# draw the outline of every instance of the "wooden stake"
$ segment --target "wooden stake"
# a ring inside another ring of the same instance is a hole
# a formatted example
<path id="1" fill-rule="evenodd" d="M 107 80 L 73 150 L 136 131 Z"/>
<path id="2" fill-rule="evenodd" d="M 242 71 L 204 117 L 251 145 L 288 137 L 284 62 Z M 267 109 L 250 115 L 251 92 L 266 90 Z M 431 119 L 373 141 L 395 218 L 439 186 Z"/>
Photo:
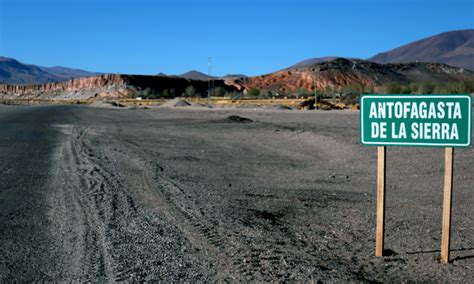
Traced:
<path id="1" fill-rule="evenodd" d="M 447 147 L 445 151 L 445 164 L 444 187 L 444 200 L 443 207 L 442 230 L 441 253 L 440 261 L 445 264 L 449 262 L 450 245 L 451 223 L 451 212 L 452 198 L 453 176 L 453 157 L 454 151 L 452 147 Z"/>
<path id="2" fill-rule="evenodd" d="M 385 207 L 385 165 L 386 159 L 385 155 L 386 151 L 386 146 L 378 146 L 378 150 L 377 187 L 377 214 L 376 237 L 376 256 L 383 256 L 384 246 L 384 225 L 385 217 L 384 219 Z"/>

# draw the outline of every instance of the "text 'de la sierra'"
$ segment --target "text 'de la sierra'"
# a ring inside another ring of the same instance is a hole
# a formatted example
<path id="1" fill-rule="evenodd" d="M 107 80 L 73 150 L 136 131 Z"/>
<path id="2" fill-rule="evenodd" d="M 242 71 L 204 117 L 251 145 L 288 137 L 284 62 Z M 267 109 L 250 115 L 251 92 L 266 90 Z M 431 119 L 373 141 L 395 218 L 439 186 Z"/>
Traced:
<path id="1" fill-rule="evenodd" d="M 361 143 L 366 145 L 383 146 L 427 146 L 450 147 L 467 147 L 471 144 L 472 114 L 472 104 L 470 95 L 362 95 L 360 102 Z"/>

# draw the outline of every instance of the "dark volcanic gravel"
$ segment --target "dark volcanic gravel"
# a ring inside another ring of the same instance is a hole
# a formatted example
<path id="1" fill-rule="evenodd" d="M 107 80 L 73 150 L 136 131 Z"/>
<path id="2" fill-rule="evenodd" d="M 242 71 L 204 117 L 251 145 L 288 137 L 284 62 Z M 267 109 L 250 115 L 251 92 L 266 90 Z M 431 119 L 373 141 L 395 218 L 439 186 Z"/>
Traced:
<path id="1" fill-rule="evenodd" d="M 248 118 L 236 115 L 232 115 L 226 118 L 226 120 L 230 122 L 247 123 L 253 122 L 253 120 Z"/>
<path id="2" fill-rule="evenodd" d="M 445 266 L 437 261 L 440 245 L 444 149 L 426 148 L 389 148 L 387 153 L 386 240 L 387 257 L 375 258 L 375 231 L 376 148 L 359 145 L 358 111 L 304 112 L 279 110 L 171 109 L 110 109 L 64 106 L 46 107 L 0 107 L 0 281 L 60 281 L 211 280 L 267 281 L 284 280 L 428 281 L 467 281 L 474 278 L 474 195 L 474 152 L 472 148 L 455 150 L 455 161 L 451 263 Z M 228 123 L 247 119 L 253 123 Z"/>

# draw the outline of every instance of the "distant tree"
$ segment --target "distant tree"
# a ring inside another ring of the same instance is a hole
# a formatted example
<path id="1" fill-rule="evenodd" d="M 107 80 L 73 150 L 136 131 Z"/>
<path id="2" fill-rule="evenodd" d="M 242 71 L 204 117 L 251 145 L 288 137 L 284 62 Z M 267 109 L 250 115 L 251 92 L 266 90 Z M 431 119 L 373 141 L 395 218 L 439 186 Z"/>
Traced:
<path id="1" fill-rule="evenodd" d="M 152 91 L 150 88 L 148 88 L 144 89 L 141 93 L 141 95 L 143 98 L 147 98 L 151 95 Z"/>
<path id="2" fill-rule="evenodd" d="M 334 94 L 336 91 L 335 86 L 329 85 L 325 87 L 323 91 L 323 94 L 326 96 Z"/>
<path id="3" fill-rule="evenodd" d="M 258 97 L 263 99 L 267 99 L 272 97 L 272 92 L 268 90 L 261 90 L 259 93 Z"/>
<path id="4" fill-rule="evenodd" d="M 424 94 L 432 94 L 434 92 L 435 88 L 435 84 L 431 82 L 422 82 L 420 88 L 420 92 Z"/>
<path id="5" fill-rule="evenodd" d="M 445 93 L 455 93 L 459 94 L 466 93 L 470 93 L 474 92 L 474 88 L 469 88 L 469 82 L 451 82 L 453 83 L 448 83 L 448 85 L 445 91 Z"/>
<path id="6" fill-rule="evenodd" d="M 417 83 L 413 82 L 409 84 L 411 92 L 411 93 L 415 93 L 413 94 L 419 93 L 420 87 L 421 86 Z"/>
<path id="7" fill-rule="evenodd" d="M 219 86 L 215 87 L 212 91 L 212 95 L 218 97 L 223 97 L 225 96 L 227 92 L 226 91 L 223 87 Z"/>
<path id="8" fill-rule="evenodd" d="M 349 85 L 341 86 L 341 93 L 348 94 L 359 94 L 359 95 L 364 92 L 364 85 L 360 84 L 347 84 Z"/>
<path id="9" fill-rule="evenodd" d="M 164 98 L 173 98 L 173 96 L 170 90 L 171 89 L 164 89 L 162 92 L 161 97 Z"/>
<path id="10" fill-rule="evenodd" d="M 196 93 L 196 90 L 194 86 L 190 85 L 185 89 L 185 91 L 184 96 L 187 97 L 194 97 Z"/>
<path id="11" fill-rule="evenodd" d="M 138 97 L 139 96 L 139 92 L 134 92 L 130 93 L 126 96 L 129 98 L 134 99 Z"/>
<path id="12" fill-rule="evenodd" d="M 372 85 L 368 85 L 364 86 L 363 94 L 364 93 L 368 94 L 372 94 L 376 91 L 374 91 L 374 86 Z"/>
<path id="13" fill-rule="evenodd" d="M 384 92 L 387 94 L 400 94 L 401 92 L 401 85 L 399 83 L 393 82 L 391 82 L 384 85 Z"/>
<path id="14" fill-rule="evenodd" d="M 440 94 L 457 93 L 456 87 L 454 84 L 444 83 L 435 83 L 433 93 Z"/>
<path id="15" fill-rule="evenodd" d="M 251 88 L 250 90 L 249 88 L 248 95 L 250 97 L 256 97 L 260 94 L 260 90 L 257 88 Z"/>
<path id="16" fill-rule="evenodd" d="M 234 99 L 239 99 L 243 97 L 243 94 L 241 92 L 233 91 L 231 94 L 231 98 Z"/>
<path id="17" fill-rule="evenodd" d="M 402 86 L 401 87 L 400 92 L 403 94 L 410 94 L 412 93 L 410 85 L 404 85 Z"/>
<path id="18" fill-rule="evenodd" d="M 298 97 L 304 97 L 308 96 L 308 92 L 306 88 L 302 87 L 301 87 L 297 89 L 292 92 Z"/>
<path id="19" fill-rule="evenodd" d="M 466 81 L 462 83 L 464 84 L 466 89 L 464 93 L 474 93 L 474 80 L 472 81 Z"/>

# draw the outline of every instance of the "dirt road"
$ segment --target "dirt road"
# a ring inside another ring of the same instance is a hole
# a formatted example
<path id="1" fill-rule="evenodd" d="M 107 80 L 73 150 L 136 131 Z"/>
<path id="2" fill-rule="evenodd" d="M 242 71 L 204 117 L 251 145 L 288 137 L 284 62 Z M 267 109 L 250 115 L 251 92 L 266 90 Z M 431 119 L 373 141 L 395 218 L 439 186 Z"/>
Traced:
<path id="1" fill-rule="evenodd" d="M 201 280 L 344 280 L 381 281 L 414 280 L 463 281 L 474 278 L 474 194 L 474 150 L 456 150 L 453 210 L 452 263 L 448 265 L 438 263 L 440 240 L 443 173 L 443 149 L 408 148 L 389 148 L 388 158 L 386 247 L 391 254 L 383 258 L 374 258 L 375 221 L 376 149 L 359 145 L 358 112 L 308 112 L 261 110 L 108 109 L 67 106 L 44 107 L 0 107 L 0 281 L 23 280 L 80 280 L 111 281 L 196 279 Z M 230 119 L 231 114 L 252 120 Z"/>

